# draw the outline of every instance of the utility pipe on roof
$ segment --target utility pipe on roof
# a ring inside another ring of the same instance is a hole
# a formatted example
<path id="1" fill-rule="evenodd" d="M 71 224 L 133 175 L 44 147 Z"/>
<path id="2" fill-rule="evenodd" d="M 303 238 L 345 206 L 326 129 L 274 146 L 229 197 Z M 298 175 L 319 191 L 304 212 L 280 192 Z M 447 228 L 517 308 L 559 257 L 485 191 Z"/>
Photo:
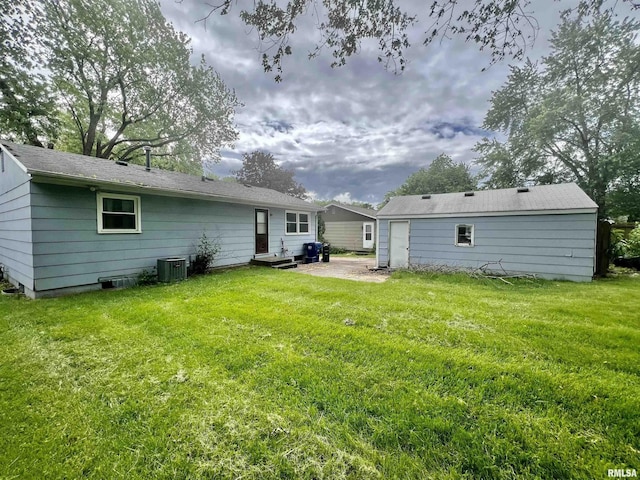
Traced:
<path id="1" fill-rule="evenodd" d="M 151 147 L 147 145 L 148 146 L 144 146 L 143 149 L 145 151 L 146 159 L 146 171 L 150 171 L 151 170 L 150 159 L 150 155 Z"/>

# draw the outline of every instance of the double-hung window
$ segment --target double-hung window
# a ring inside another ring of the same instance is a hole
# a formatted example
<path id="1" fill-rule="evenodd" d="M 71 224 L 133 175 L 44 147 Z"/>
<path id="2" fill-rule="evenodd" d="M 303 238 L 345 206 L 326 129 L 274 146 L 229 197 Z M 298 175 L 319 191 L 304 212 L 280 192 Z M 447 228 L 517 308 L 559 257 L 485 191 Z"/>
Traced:
<path id="1" fill-rule="evenodd" d="M 472 247 L 474 244 L 474 225 L 466 224 L 458 224 L 455 228 L 455 246 L 461 246 Z"/>
<path id="2" fill-rule="evenodd" d="M 98 233 L 141 233 L 140 210 L 140 197 L 129 195 L 102 193 L 97 193 L 97 207 Z"/>
<path id="3" fill-rule="evenodd" d="M 285 214 L 286 218 L 286 234 L 292 235 L 299 234 L 309 234 L 309 213 L 287 211 Z"/>

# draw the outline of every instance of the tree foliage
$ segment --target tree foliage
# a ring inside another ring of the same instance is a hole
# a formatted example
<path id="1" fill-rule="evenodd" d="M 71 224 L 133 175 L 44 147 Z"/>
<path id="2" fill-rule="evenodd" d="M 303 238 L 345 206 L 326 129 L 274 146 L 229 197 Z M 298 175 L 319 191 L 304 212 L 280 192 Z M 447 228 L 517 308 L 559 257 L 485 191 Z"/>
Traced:
<path id="1" fill-rule="evenodd" d="M 595 15 L 589 22 L 583 17 L 566 15 L 551 40 L 551 54 L 543 58 L 539 64 L 529 61 L 522 67 L 513 67 L 505 85 L 492 96 L 490 109 L 485 118 L 484 129 L 506 133 L 507 142 L 485 139 L 475 147 L 480 154 L 478 163 L 483 166 L 483 173 L 490 176 L 488 184 L 493 187 L 507 187 L 528 182 L 542 184 L 576 181 L 599 206 L 601 215 L 606 215 L 608 193 L 618 185 L 627 184 L 634 177 L 630 162 L 640 154 L 640 142 L 636 141 L 640 125 L 640 46 L 635 39 L 639 24 L 633 20 L 616 21 L 610 14 Z"/>
<path id="2" fill-rule="evenodd" d="M 627 245 L 626 250 L 624 254 L 630 257 L 640 257 L 640 225 L 637 225 L 630 233 L 627 241 Z"/>
<path id="3" fill-rule="evenodd" d="M 613 170 L 618 173 L 618 178 L 613 181 L 607 194 L 607 201 L 610 217 L 614 218 L 624 216 L 630 221 L 640 222 L 640 130 L 634 137 L 630 145 L 625 149 L 623 153 L 615 158 L 613 164 Z"/>
<path id="4" fill-rule="evenodd" d="M 420 9 L 412 9 L 400 0 L 367 0 L 360 2 L 349 0 L 291 0 L 284 2 L 273 0 L 256 0 L 249 9 L 240 11 L 240 16 L 246 25 L 257 31 L 262 47 L 262 59 L 265 72 L 276 71 L 276 82 L 281 80 L 283 59 L 293 51 L 292 40 L 304 16 L 310 13 L 315 19 L 320 38 L 309 57 L 316 57 L 323 48 L 329 48 L 334 59 L 331 66 L 343 66 L 349 57 L 360 51 L 362 42 L 371 39 L 378 43 L 378 61 L 395 71 L 403 71 L 406 65 L 405 52 L 410 46 L 408 29 L 421 21 L 424 26 L 423 44 L 427 45 L 437 40 L 458 36 L 491 53 L 492 61 L 497 61 L 507 56 L 522 58 L 527 48 L 534 42 L 538 28 L 530 0 L 482 0 L 465 2 L 460 0 L 434 0 L 420 4 Z M 205 21 L 215 12 L 226 16 L 234 6 L 233 0 L 222 0 L 216 3 L 205 2 L 210 8 L 208 15 L 200 20 Z M 578 12 L 587 13 L 599 10 L 608 0 L 580 0 L 575 8 Z M 632 0 L 624 0 L 636 8 L 637 4 Z M 611 0 L 609 9 L 613 9 L 617 3 Z"/>
<path id="5" fill-rule="evenodd" d="M 306 189 L 295 181 L 293 171 L 284 169 L 276 164 L 275 159 L 271 153 L 260 151 L 256 151 L 243 155 L 243 165 L 240 170 L 233 172 L 239 183 L 261 187 L 268 188 L 302 199 L 306 198 Z"/>
<path id="6" fill-rule="evenodd" d="M 141 146 L 152 146 L 155 160 L 161 162 L 162 157 L 170 157 L 176 169 L 201 172 L 200 159 L 217 157 L 220 146 L 230 144 L 236 137 L 231 120 L 237 103 L 234 94 L 226 88 L 219 76 L 202 59 L 196 67 L 190 64 L 191 49 L 189 37 L 176 31 L 164 18 L 157 3 L 151 0 L 112 0 L 108 2 L 93 0 L 44 0 L 44 19 L 40 31 L 53 83 L 72 122 L 67 128 L 67 135 L 74 137 L 81 147 L 81 153 L 98 157 L 131 160 L 142 156 Z"/>
<path id="7" fill-rule="evenodd" d="M 34 48 L 35 38 L 35 29 L 33 19 L 41 15 L 40 4 L 26 0 L 0 0 L 0 43 L 2 50 L 0 57 L 0 130 L 13 141 L 39 146 L 43 146 L 56 139 L 59 125 L 56 106 L 52 96 L 50 86 L 42 74 L 33 72 L 33 68 L 38 59 L 38 50 Z"/>
<path id="8" fill-rule="evenodd" d="M 375 210 L 374 206 L 371 203 L 367 202 L 356 201 L 352 201 L 351 204 L 352 206 L 368 209 Z"/>
<path id="9" fill-rule="evenodd" d="M 347 201 L 349 202 L 338 201 L 334 199 L 326 200 L 321 200 L 315 199 L 317 200 L 313 200 L 313 203 L 320 206 L 326 206 L 332 204 L 338 204 L 347 206 L 351 205 L 352 206 L 368 209 L 375 210 L 375 206 L 369 202 L 355 201 Z"/>
<path id="10" fill-rule="evenodd" d="M 455 163 L 447 154 L 441 154 L 432 161 L 428 168 L 422 168 L 408 177 L 404 184 L 395 190 L 388 192 L 385 196 L 384 205 L 394 196 L 409 195 L 447 193 L 472 190 L 476 188 L 477 184 L 475 179 L 471 174 L 468 166 L 462 163 Z"/>
<path id="11" fill-rule="evenodd" d="M 111 0 L 107 2 L 96 0 L 0 0 L 2 20 L 0 35 L 4 54 L 0 62 L 0 129 L 13 139 L 41 146 L 55 139 L 58 147 L 92 156 L 142 162 L 144 156 L 141 147 L 147 145 L 153 148 L 154 164 L 161 167 L 201 174 L 203 159 L 217 160 L 220 146 L 230 145 L 237 135 L 231 121 L 237 104 L 234 92 L 228 90 L 218 75 L 202 58 L 197 65 L 192 65 L 190 42 L 187 36 L 176 31 L 164 18 L 157 2 L 150 0 Z"/>

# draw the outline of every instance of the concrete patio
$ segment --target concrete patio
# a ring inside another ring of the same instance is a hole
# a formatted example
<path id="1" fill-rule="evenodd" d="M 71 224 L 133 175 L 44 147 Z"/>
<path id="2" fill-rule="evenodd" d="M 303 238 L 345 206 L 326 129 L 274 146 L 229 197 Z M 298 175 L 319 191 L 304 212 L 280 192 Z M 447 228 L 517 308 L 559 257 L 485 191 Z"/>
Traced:
<path id="1" fill-rule="evenodd" d="M 371 257 L 344 257 L 330 256 L 330 262 L 326 263 L 321 261 L 316 263 L 300 264 L 296 270 L 296 272 L 314 276 L 338 278 L 360 281 L 380 283 L 386 281 L 390 273 L 386 270 L 369 270 L 376 267 L 376 259 Z"/>

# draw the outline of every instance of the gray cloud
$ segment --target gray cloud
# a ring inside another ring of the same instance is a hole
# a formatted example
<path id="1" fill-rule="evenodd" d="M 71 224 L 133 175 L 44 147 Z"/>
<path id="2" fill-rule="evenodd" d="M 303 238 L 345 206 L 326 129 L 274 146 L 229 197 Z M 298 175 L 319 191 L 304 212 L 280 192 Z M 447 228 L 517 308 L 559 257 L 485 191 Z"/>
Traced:
<path id="1" fill-rule="evenodd" d="M 166 0 L 162 4 L 163 12 L 176 27 L 192 37 L 194 53 L 203 54 L 244 104 L 235 114 L 239 137 L 233 150 L 222 151 L 222 161 L 213 167 L 213 173 L 224 176 L 241 166 L 241 154 L 259 149 L 271 152 L 284 167 L 295 170 L 297 180 L 318 197 L 328 199 L 340 195 L 344 198 L 379 203 L 387 191 L 397 188 L 414 171 L 429 164 L 439 153 L 446 153 L 456 161 L 471 164 L 474 158 L 473 145 L 483 137 L 493 135 L 481 129 L 491 95 L 506 79 L 508 68 L 506 63 L 489 66 L 491 57 L 457 38 L 425 47 L 420 44 L 425 24 L 409 32 L 414 45 L 407 53 L 409 64 L 404 74 L 396 75 L 387 71 L 377 62 L 377 52 L 371 42 L 363 44 L 363 54 L 352 57 L 345 67 L 332 69 L 330 51 L 311 61 L 307 57 L 318 37 L 313 18 L 306 18 L 299 27 L 294 43 L 294 54 L 284 59 L 284 82 L 275 84 L 272 74 L 263 73 L 258 46 L 257 34 L 248 30 L 238 17 L 241 5 L 234 5 L 231 13 L 225 16 L 211 15 L 205 31 L 203 23 L 193 23 L 206 14 L 209 9 L 198 0 L 185 0 L 181 4 Z M 541 28 L 535 47 L 527 53 L 537 58 L 546 52 L 548 32 L 559 20 L 558 11 L 567 6 L 567 2 L 545 2 L 538 0 L 533 6 Z"/>

